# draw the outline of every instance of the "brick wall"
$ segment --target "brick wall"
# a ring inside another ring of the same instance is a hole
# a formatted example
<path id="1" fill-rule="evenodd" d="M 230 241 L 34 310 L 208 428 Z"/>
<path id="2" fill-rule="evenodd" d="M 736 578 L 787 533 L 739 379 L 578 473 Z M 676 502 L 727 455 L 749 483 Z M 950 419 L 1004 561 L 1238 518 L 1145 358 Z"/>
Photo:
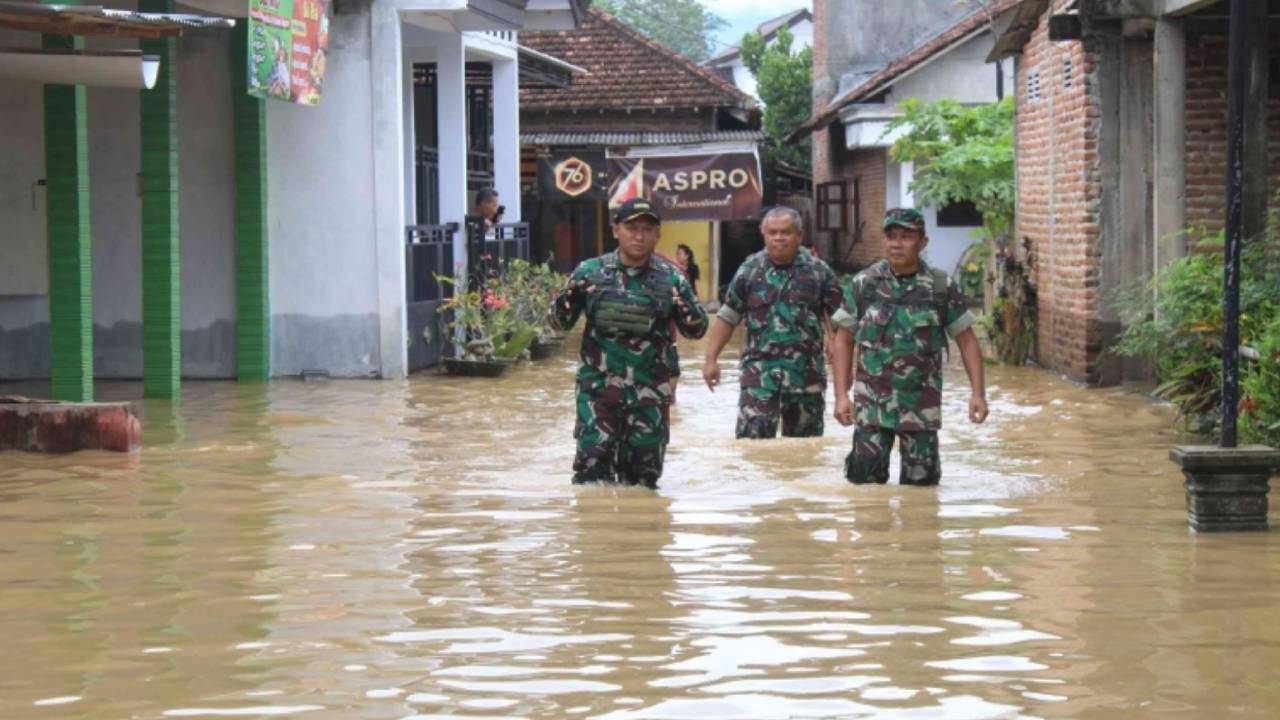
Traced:
<path id="1" fill-rule="evenodd" d="M 1186 99 L 1187 103 L 1186 126 L 1186 221 L 1188 226 L 1213 234 L 1224 227 L 1227 118 L 1227 37 L 1220 35 L 1190 35 L 1187 42 Z M 1280 186 L 1280 96 L 1273 92 L 1268 103 L 1268 195 L 1271 199 L 1270 208 L 1276 210 L 1275 192 Z M 1273 47 L 1280 44 L 1280 34 L 1270 40 Z"/>
<path id="2" fill-rule="evenodd" d="M 1042 365 L 1079 380 L 1089 381 L 1097 378 L 1097 356 L 1101 350 L 1102 334 L 1096 321 L 1099 277 L 1099 217 L 1101 186 L 1098 145 L 1099 103 L 1095 69 L 1097 60 L 1088 42 L 1052 43 L 1047 39 L 1047 11 L 1017 62 L 1017 202 L 1016 239 L 1029 239 L 1037 257 L 1036 280 L 1040 304 L 1036 356 Z M 1054 0 L 1054 8 L 1065 5 L 1067 0 Z"/>

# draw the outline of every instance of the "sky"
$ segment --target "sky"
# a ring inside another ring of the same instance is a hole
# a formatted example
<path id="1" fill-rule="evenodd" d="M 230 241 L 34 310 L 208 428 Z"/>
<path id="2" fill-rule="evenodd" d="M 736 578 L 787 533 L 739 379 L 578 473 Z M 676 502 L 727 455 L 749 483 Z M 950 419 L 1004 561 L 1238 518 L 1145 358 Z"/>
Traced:
<path id="1" fill-rule="evenodd" d="M 727 21 L 730 25 L 717 35 L 716 40 L 726 45 L 737 45 L 745 33 L 754 29 L 762 22 L 800 8 L 812 8 L 810 0 L 701 0 L 704 6 Z"/>

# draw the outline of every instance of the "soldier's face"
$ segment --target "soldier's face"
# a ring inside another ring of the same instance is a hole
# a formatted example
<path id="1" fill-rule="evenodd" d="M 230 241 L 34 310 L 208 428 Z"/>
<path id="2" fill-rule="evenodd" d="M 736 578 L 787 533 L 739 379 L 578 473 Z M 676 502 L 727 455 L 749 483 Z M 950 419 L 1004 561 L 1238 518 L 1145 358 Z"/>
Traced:
<path id="1" fill-rule="evenodd" d="M 655 249 L 660 237 L 660 225 L 649 218 L 644 216 L 622 223 L 614 223 L 613 228 L 614 234 L 618 241 L 620 255 L 626 264 L 642 264 Z"/>
<path id="2" fill-rule="evenodd" d="M 891 269 L 899 273 L 908 273 L 916 270 L 920 256 L 928 242 L 927 236 L 922 232 L 895 225 L 885 230 L 887 253 Z"/>
<path id="3" fill-rule="evenodd" d="M 801 241 L 801 235 L 792 218 L 784 215 L 772 217 L 763 222 L 761 226 L 765 241 L 766 251 L 771 261 L 780 264 L 788 264 L 794 260 L 798 252 Z"/>

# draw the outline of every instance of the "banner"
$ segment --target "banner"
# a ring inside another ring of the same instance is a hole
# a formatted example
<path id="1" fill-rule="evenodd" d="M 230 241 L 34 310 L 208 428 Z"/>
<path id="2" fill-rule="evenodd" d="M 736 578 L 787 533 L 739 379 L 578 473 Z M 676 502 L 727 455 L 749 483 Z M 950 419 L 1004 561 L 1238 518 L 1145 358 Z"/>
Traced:
<path id="1" fill-rule="evenodd" d="M 308 105 L 319 105 L 326 67 L 329 36 L 329 8 L 331 0 L 249 0 L 247 84 L 249 94 L 259 97 L 277 99 Z"/>
<path id="2" fill-rule="evenodd" d="M 634 197 L 645 197 L 658 207 L 663 221 L 709 221 L 755 219 L 760 215 L 762 201 L 761 167 L 755 153 L 735 152 L 719 154 L 631 158 L 609 157 L 608 169 L 611 180 L 608 205 L 613 208 Z"/>
<path id="3" fill-rule="evenodd" d="M 605 200 L 608 196 L 608 186 L 607 165 L 603 151 L 556 151 L 548 156 L 538 157 L 538 193 L 540 198 L 551 200 Z"/>

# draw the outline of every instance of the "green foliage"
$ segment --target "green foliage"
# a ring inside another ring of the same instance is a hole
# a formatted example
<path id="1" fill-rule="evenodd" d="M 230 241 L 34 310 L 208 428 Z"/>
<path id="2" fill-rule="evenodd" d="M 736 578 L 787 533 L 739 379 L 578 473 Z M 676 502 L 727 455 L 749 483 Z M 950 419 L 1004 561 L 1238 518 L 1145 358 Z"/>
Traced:
<path id="1" fill-rule="evenodd" d="M 557 274 L 547 265 L 535 265 L 521 259 L 515 259 L 503 264 L 496 264 L 486 272 L 484 286 L 464 292 L 458 291 L 456 278 L 436 276 L 441 282 L 455 287 L 455 294 L 439 306 L 438 310 L 450 330 L 462 333 L 465 339 L 458 352 L 462 359 L 514 359 L 522 355 L 535 340 L 547 339 L 553 335 L 548 311 L 555 292 L 565 284 L 565 278 Z"/>
<path id="2" fill-rule="evenodd" d="M 1209 436 L 1219 436 L 1222 376 L 1223 274 L 1222 234 L 1201 245 L 1204 251 L 1179 259 L 1156 274 L 1152 281 L 1124 288 L 1116 300 L 1127 326 L 1113 350 L 1123 355 L 1152 359 L 1159 384 L 1154 394 L 1175 403 L 1190 430 Z M 1241 344 L 1259 350 L 1258 360 L 1241 359 L 1240 437 L 1249 442 L 1280 443 L 1280 298 L 1275 289 L 1280 286 L 1280 245 L 1273 238 L 1248 244 L 1242 252 L 1240 336 Z"/>
<path id="3" fill-rule="evenodd" d="M 983 213 L 986 233 L 993 238 L 1007 231 L 1012 221 L 1015 206 L 1013 117 L 1015 110 L 1010 96 L 997 103 L 969 106 L 949 99 L 927 104 L 913 98 L 902 102 L 903 114 L 890 123 L 887 133 L 902 129 L 906 133 L 891 147 L 891 154 L 898 162 L 914 162 L 916 166 L 911 190 L 920 203 L 941 207 L 953 202 L 970 201 Z"/>
<path id="4" fill-rule="evenodd" d="M 763 37 L 758 33 L 748 33 L 742 39 L 740 51 L 744 63 L 756 78 L 758 95 L 765 106 L 763 118 L 764 130 L 776 142 L 778 159 L 801 168 L 809 168 L 811 164 L 811 142 L 809 138 L 797 144 L 785 145 L 783 139 L 799 128 L 809 117 L 812 103 L 812 48 L 807 47 L 792 53 L 793 36 L 785 26 L 778 33 L 774 43 L 767 46 Z"/>
<path id="5" fill-rule="evenodd" d="M 666 47 L 696 62 L 700 63 L 709 58 L 715 47 L 714 34 L 728 25 L 724 19 L 710 11 L 698 0 L 596 0 L 595 7 L 611 14 Z"/>

